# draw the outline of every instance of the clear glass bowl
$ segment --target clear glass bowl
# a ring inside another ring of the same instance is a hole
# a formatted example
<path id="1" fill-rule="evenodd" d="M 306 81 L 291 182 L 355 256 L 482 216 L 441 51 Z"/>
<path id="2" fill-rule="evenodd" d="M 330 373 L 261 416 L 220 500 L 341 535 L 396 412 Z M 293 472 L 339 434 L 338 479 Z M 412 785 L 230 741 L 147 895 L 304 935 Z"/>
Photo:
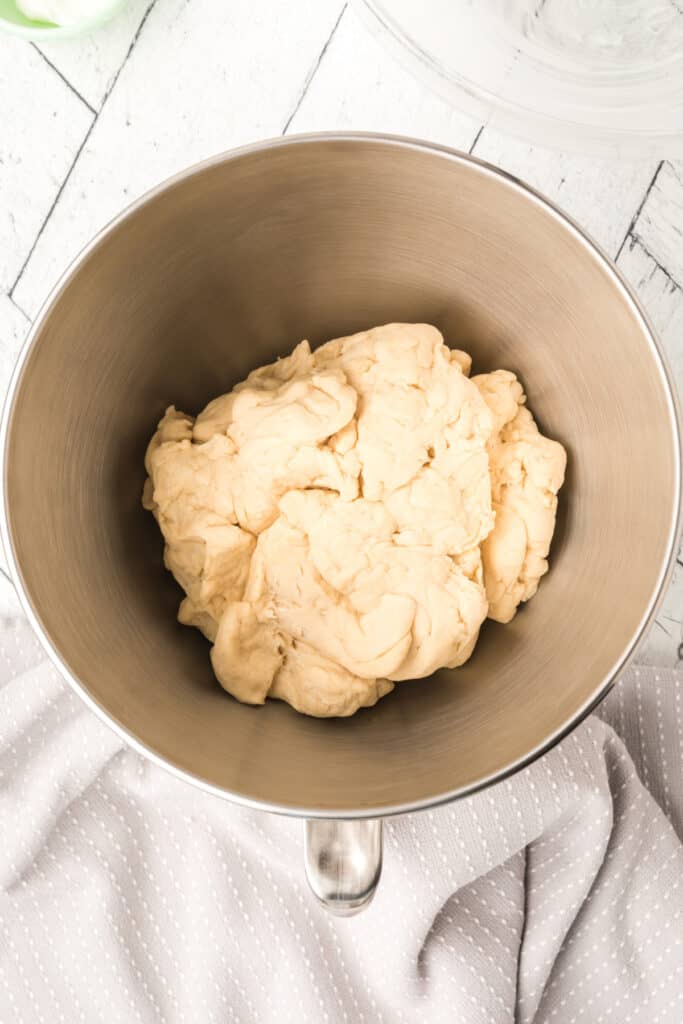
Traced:
<path id="1" fill-rule="evenodd" d="M 487 123 L 539 143 L 575 150 L 628 157 L 683 155 L 683 0 L 356 0 L 371 24 L 408 64 L 452 104 Z"/>

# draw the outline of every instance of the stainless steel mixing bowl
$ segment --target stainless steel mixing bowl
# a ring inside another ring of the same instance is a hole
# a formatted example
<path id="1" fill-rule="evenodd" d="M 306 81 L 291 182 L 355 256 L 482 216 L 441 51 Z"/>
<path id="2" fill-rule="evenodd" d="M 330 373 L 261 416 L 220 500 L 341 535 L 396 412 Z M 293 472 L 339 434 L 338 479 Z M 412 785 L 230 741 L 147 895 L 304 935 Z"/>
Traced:
<path id="1" fill-rule="evenodd" d="M 139 201 L 91 244 L 63 279 L 40 316 L 21 360 L 5 415 L 5 536 L 14 575 L 28 612 L 53 659 L 92 708 L 151 759 L 207 790 L 259 808 L 326 820 L 307 828 L 309 871 L 318 893 L 348 908 L 362 902 L 375 883 L 381 844 L 377 827 L 340 824 L 331 819 L 375 818 L 451 800 L 502 777 L 543 752 L 593 708 L 620 673 L 653 613 L 673 557 L 679 511 L 680 444 L 671 385 L 648 320 L 614 267 L 566 217 L 522 184 L 467 156 L 407 140 L 362 136 L 319 136 L 266 143 L 223 156 L 182 174 Z M 287 352 L 304 336 L 315 343 L 389 320 L 433 322 L 451 343 L 473 352 L 477 370 L 507 367 L 519 373 L 542 427 L 569 450 L 569 466 L 549 572 L 534 600 L 507 627 L 488 623 L 467 666 L 400 686 L 377 706 L 346 720 L 313 720 L 275 701 L 257 709 L 239 704 L 217 686 L 202 636 L 175 623 L 180 592 L 162 565 L 162 543 L 155 522 L 140 506 L 145 446 L 167 403 L 194 413 L 256 366 Z M 346 877 L 348 864 L 359 866 L 360 876 Z"/>

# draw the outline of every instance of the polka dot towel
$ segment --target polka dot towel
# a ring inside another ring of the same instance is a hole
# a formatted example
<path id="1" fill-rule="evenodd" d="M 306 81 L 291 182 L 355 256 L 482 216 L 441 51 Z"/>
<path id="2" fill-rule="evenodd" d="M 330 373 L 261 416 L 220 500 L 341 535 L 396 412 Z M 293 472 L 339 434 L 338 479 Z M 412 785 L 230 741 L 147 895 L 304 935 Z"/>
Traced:
<path id="1" fill-rule="evenodd" d="M 301 822 L 239 809 L 197 791 L 144 761 L 89 712 L 46 662 L 18 612 L 0 625 L 0 1023 L 7 1024 L 282 1022 L 411 1022 L 618 1024 L 643 1021 L 680 1023 L 683 1013 L 683 680 L 670 671 L 632 670 L 595 715 L 551 753 L 517 776 L 464 802 L 386 822 L 384 874 L 377 899 L 362 916 L 336 921 L 315 904 L 303 880 Z"/>

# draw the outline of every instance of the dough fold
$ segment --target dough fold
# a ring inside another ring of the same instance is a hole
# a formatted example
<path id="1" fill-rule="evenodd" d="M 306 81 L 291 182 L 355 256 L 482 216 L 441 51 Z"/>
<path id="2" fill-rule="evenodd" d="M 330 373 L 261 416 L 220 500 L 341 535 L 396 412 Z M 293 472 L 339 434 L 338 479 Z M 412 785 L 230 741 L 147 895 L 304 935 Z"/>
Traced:
<path id="1" fill-rule="evenodd" d="M 286 357 L 254 371 L 230 392 L 211 401 L 195 419 L 169 406 L 147 449 L 143 504 L 155 514 L 165 541 L 165 563 L 185 592 L 178 620 L 201 630 L 212 644 L 211 661 L 219 683 L 241 701 L 260 705 L 269 697 L 289 702 L 297 711 L 316 716 L 347 716 L 388 694 L 396 681 L 428 676 L 441 667 L 457 667 L 470 657 L 486 615 L 505 623 L 533 595 L 545 570 L 565 464 L 564 449 L 540 434 L 526 406 L 522 388 L 514 375 L 504 370 L 469 378 L 471 360 L 467 353 L 447 348 L 438 329 L 424 324 L 390 324 L 329 342 L 313 352 L 304 340 Z"/>

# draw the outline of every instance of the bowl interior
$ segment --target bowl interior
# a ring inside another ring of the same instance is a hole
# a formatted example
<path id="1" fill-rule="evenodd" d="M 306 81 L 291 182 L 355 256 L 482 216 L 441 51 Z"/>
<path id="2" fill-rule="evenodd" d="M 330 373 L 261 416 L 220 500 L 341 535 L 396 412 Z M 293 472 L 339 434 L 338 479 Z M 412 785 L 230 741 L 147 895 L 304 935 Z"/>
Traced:
<path id="1" fill-rule="evenodd" d="M 15 566 L 40 627 L 79 686 L 134 740 L 169 764 L 235 797 L 289 810 L 336 814 L 396 809 L 468 789 L 521 761 L 566 727 L 600 694 L 639 633 L 671 554 L 678 500 L 678 453 L 675 415 L 662 366 L 641 315 L 606 262 L 565 220 L 515 182 L 465 158 L 392 140 L 315 138 L 251 150 L 210 163 L 158 191 L 112 227 L 82 258 L 41 319 L 15 391 L 7 426 L 6 503 Z M 390 320 L 434 322 L 450 343 L 472 351 L 477 371 L 503 366 L 519 373 L 542 428 L 568 448 L 569 466 L 549 572 L 534 600 L 507 626 L 486 624 L 474 656 L 462 669 L 399 685 L 388 699 L 349 720 L 312 720 L 274 701 L 261 708 L 244 707 L 222 691 L 212 676 L 205 640 L 174 621 L 181 592 L 163 568 L 157 524 L 140 506 L 145 445 L 167 403 L 194 413 L 254 367 L 289 351 L 303 336 L 314 343 Z"/>

